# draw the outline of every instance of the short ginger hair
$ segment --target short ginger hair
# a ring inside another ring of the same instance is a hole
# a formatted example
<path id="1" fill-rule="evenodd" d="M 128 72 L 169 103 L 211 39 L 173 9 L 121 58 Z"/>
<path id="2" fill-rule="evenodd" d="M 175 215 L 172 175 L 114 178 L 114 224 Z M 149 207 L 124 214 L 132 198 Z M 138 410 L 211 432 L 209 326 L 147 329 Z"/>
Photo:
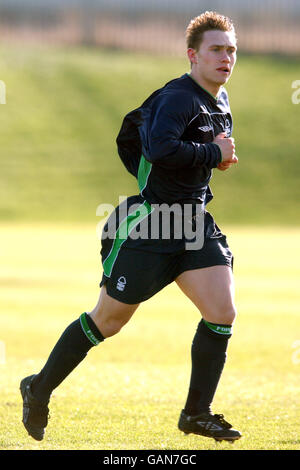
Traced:
<path id="1" fill-rule="evenodd" d="M 189 24 L 186 30 L 186 39 L 188 48 L 192 48 L 198 50 L 200 46 L 204 32 L 210 30 L 219 30 L 227 32 L 233 32 L 235 36 L 235 29 L 233 23 L 231 19 L 216 12 L 212 11 L 207 11 L 192 19 Z"/>

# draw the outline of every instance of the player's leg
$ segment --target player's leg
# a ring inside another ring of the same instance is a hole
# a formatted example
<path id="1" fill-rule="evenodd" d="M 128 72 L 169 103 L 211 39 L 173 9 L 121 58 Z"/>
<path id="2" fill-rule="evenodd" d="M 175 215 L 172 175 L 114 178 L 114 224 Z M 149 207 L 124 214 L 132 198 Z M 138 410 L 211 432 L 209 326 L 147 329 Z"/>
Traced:
<path id="1" fill-rule="evenodd" d="M 96 346 L 106 338 L 119 332 L 122 327 L 127 323 L 137 308 L 139 304 L 133 305 L 125 304 L 109 296 L 106 291 L 106 287 L 104 285 L 101 289 L 99 299 L 96 306 L 90 314 L 86 312 L 80 316 L 80 318 L 71 323 L 63 333 L 50 355 L 48 360 L 41 372 L 34 378 L 32 386 L 32 390 L 35 396 L 41 401 L 48 401 L 52 392 L 77 365 L 86 357 L 87 353 L 92 347 Z"/>
<path id="2" fill-rule="evenodd" d="M 101 290 L 98 302 L 92 311 L 88 313 L 88 314 L 104 337 L 107 338 L 118 333 L 121 329 L 130 319 L 140 304 L 127 304 L 117 300 L 108 295 L 106 290 L 106 286 L 104 285 Z"/>
<path id="3" fill-rule="evenodd" d="M 86 356 L 89 350 L 101 342 L 107 337 L 114 335 L 127 323 L 137 308 L 139 304 L 126 304 L 112 298 L 107 293 L 104 285 L 101 290 L 99 299 L 95 308 L 89 314 L 85 312 L 76 320 L 68 326 L 59 339 L 52 351 L 45 365 L 39 374 L 27 377 L 23 379 L 20 386 L 24 404 L 23 422 L 29 434 L 37 440 L 42 440 L 44 433 L 44 429 L 47 425 L 48 405 L 52 391 L 59 385 Z"/>
<path id="4" fill-rule="evenodd" d="M 225 362 L 228 343 L 231 333 L 231 329 L 235 316 L 233 277 L 231 268 L 227 266 L 215 266 L 206 268 L 188 271 L 181 274 L 176 280 L 180 288 L 192 301 L 199 310 L 202 316 L 193 340 L 192 349 L 192 367 L 190 387 L 185 409 L 187 413 L 191 415 L 209 411 Z"/>
<path id="5" fill-rule="evenodd" d="M 240 438 L 240 433 L 235 430 L 217 415 L 213 415 L 210 408 L 225 364 L 228 341 L 231 336 L 231 330 L 236 314 L 236 309 L 234 303 L 234 287 L 232 271 L 229 266 L 213 266 L 211 267 L 187 271 L 178 276 L 176 281 L 180 288 L 192 301 L 201 313 L 202 317 L 193 340 L 191 355 L 192 359 L 192 367 L 189 391 L 185 406 L 180 418 L 179 427 L 185 432 L 192 432 L 220 439 L 226 439 L 232 440 Z"/>
<path id="6" fill-rule="evenodd" d="M 202 316 L 207 322 L 233 325 L 236 314 L 236 309 L 234 301 L 234 280 L 232 270 L 229 266 L 221 265 L 219 266 L 213 266 L 205 268 L 189 270 L 184 272 L 177 277 L 176 281 L 181 290 L 185 293 L 199 310 Z"/>

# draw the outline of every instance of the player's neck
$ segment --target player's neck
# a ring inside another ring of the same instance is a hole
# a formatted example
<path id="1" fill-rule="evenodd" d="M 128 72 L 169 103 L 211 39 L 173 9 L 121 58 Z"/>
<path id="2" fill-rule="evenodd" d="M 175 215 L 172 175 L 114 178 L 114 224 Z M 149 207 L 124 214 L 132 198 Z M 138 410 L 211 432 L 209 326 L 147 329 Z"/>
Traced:
<path id="1" fill-rule="evenodd" d="M 207 82 L 200 77 L 196 75 L 192 70 L 189 74 L 192 79 L 202 88 L 207 92 L 215 99 L 217 99 L 221 87 L 222 86 L 216 85 L 215 86 L 209 82 Z"/>

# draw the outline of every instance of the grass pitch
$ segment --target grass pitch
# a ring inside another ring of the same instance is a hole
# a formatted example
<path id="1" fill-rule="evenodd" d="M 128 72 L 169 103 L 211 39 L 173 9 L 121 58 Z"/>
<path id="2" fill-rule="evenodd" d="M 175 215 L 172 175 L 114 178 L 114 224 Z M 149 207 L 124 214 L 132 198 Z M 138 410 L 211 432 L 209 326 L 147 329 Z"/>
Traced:
<path id="1" fill-rule="evenodd" d="M 243 438 L 232 446 L 227 443 L 218 444 L 204 437 L 186 436 L 177 430 L 177 419 L 186 399 L 190 370 L 190 346 L 199 318 L 196 308 L 173 284 L 142 305 L 121 332 L 90 351 L 89 355 L 52 395 L 50 412 L 51 416 L 44 441 L 38 443 L 28 436 L 21 423 L 21 397 L 18 389 L 21 377 L 39 371 L 64 328 L 84 311 L 92 309 L 98 297 L 98 282 L 102 274 L 99 255 L 99 243 L 94 226 L 1 225 L 0 300 L 1 304 L 0 339 L 5 346 L 0 367 L 0 449 L 16 450 L 43 449 L 175 449 L 210 450 L 223 449 L 248 450 L 269 449 L 300 450 L 299 373 L 300 369 L 299 278 L 300 254 L 295 249 L 299 242 L 300 230 L 223 227 L 235 256 L 236 301 L 239 313 L 230 343 L 227 363 L 214 402 L 213 411 L 224 415 L 243 434 Z"/>

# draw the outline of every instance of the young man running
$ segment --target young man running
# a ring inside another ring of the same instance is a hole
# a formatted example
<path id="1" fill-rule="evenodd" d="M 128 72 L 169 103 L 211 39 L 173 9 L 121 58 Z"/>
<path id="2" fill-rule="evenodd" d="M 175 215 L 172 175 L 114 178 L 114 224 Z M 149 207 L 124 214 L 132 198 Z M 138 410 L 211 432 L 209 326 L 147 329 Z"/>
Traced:
<path id="1" fill-rule="evenodd" d="M 231 137 L 232 119 L 226 92 L 223 86 L 229 79 L 236 61 L 236 39 L 233 24 L 229 19 L 214 12 L 206 12 L 192 20 L 187 29 L 187 52 L 192 71 L 174 80 L 155 92 L 138 108 L 126 116 L 117 140 L 119 153 L 128 170 L 137 177 L 140 191 L 139 195 L 130 197 L 114 211 L 103 230 L 102 249 L 103 275 L 98 303 L 90 313 L 85 312 L 64 331 L 40 373 L 24 378 L 20 385 L 23 402 L 23 423 L 29 434 L 37 440 L 43 439 L 48 416 L 48 404 L 52 392 L 85 357 L 90 349 L 119 331 L 130 319 L 140 304 L 174 281 L 199 310 L 202 316 L 193 340 L 191 353 L 192 363 L 191 377 L 187 399 L 179 418 L 178 428 L 185 433 L 194 433 L 216 439 L 234 441 L 242 435 L 224 420 L 223 414 L 212 414 L 211 406 L 225 362 L 227 347 L 236 313 L 233 296 L 232 255 L 224 236 L 207 210 L 201 211 L 213 197 L 208 185 L 214 168 L 225 171 L 237 162 L 234 141 Z M 175 204 L 181 209 L 180 222 L 188 221 L 199 233 L 203 228 L 203 240 L 199 247 L 189 245 L 186 233 L 176 237 L 175 223 L 176 215 L 170 223 L 170 238 L 163 237 L 161 231 L 164 218 L 159 225 L 158 236 L 144 239 L 132 235 L 143 227 L 151 225 L 151 217 L 162 204 L 169 207 Z M 107 236 L 113 221 L 116 226 L 113 236 Z M 191 209 L 187 218 L 184 210 L 187 206 Z M 197 225 L 197 217 L 204 223 Z"/>

